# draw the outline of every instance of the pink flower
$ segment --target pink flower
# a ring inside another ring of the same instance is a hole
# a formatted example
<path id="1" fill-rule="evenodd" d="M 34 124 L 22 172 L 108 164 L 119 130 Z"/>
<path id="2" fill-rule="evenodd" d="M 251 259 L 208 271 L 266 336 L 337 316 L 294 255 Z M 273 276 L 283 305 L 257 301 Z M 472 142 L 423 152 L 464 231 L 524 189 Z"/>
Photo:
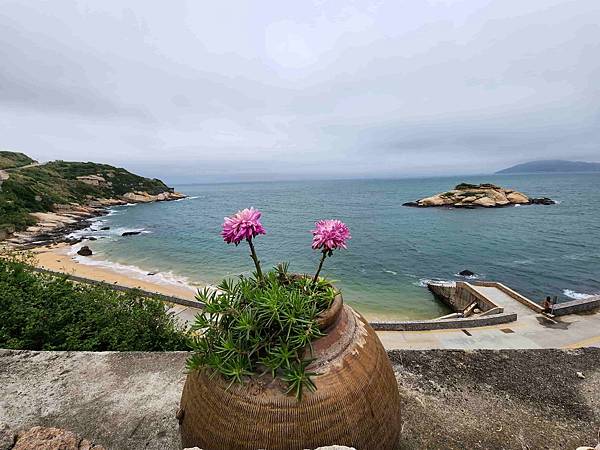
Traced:
<path id="1" fill-rule="evenodd" d="M 265 230 L 260 222 L 261 212 L 251 207 L 238 212 L 231 217 L 226 217 L 222 226 L 223 227 L 221 235 L 226 243 L 233 243 L 237 246 L 242 240 L 249 240 L 260 234 L 266 234 Z"/>
<path id="2" fill-rule="evenodd" d="M 314 249 L 322 249 L 330 251 L 339 248 L 346 248 L 346 241 L 351 238 L 348 227 L 342 222 L 338 220 L 322 220 L 315 223 L 315 230 L 312 231 L 313 236 L 312 247 Z"/>

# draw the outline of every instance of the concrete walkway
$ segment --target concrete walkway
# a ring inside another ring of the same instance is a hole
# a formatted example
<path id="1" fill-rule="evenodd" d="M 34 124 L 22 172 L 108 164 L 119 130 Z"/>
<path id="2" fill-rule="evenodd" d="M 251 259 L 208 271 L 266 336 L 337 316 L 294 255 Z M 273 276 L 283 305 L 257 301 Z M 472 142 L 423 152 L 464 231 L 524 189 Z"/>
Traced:
<path id="1" fill-rule="evenodd" d="M 518 312 L 518 321 L 502 325 L 467 329 L 402 332 L 377 332 L 386 349 L 526 349 L 600 347 L 600 311 L 593 314 L 576 314 L 565 316 L 551 320 L 542 315 L 534 312 L 513 300 L 514 305 L 510 307 Z"/>
<path id="2" fill-rule="evenodd" d="M 563 316 L 552 321 L 528 308 L 496 289 L 504 298 L 498 294 L 494 299 L 504 306 L 507 311 L 514 311 L 518 313 L 518 321 L 503 325 L 452 330 L 412 331 L 381 331 L 377 332 L 386 350 L 403 349 L 425 350 L 430 349 L 526 349 L 600 347 L 600 313 Z M 176 305 L 169 310 L 184 323 L 191 323 L 200 309 Z M 485 289 L 479 285 L 476 289 Z"/>
<path id="3" fill-rule="evenodd" d="M 498 288 L 493 286 L 483 286 L 471 284 L 471 288 L 475 290 L 490 300 L 497 305 L 503 308 L 506 313 L 518 313 L 518 320 L 520 320 L 524 317 L 529 316 L 535 316 L 536 314 L 532 309 L 520 303 Z"/>

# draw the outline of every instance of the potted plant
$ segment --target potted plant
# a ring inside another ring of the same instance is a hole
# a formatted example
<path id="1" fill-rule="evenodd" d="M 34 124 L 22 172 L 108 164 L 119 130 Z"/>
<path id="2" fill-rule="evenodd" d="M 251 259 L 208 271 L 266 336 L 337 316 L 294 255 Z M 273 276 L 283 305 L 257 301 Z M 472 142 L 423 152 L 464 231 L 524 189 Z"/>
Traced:
<path id="1" fill-rule="evenodd" d="M 339 220 L 318 221 L 313 232 L 312 248 L 321 252 L 318 269 L 313 276 L 289 273 L 288 264 L 280 264 L 273 270 L 263 273 L 254 244 L 255 237 L 265 234 L 260 212 L 250 207 L 224 220 L 222 235 L 225 242 L 238 245 L 244 241 L 248 244 L 255 269 L 252 277 L 241 276 L 235 281 L 223 280 L 216 289 L 203 289 L 197 298 L 205 304 L 203 312 L 197 316 L 194 326 L 193 352 L 187 363 L 188 373 L 182 396 L 179 418 L 183 447 L 197 446 L 206 450 L 264 449 L 302 449 L 334 444 L 347 445 L 362 449 L 394 449 L 398 439 L 399 396 L 395 377 L 386 354 L 376 334 L 362 316 L 343 303 L 342 294 L 328 281 L 319 276 L 326 258 L 332 256 L 335 250 L 346 247 L 350 234 L 347 226 Z"/>

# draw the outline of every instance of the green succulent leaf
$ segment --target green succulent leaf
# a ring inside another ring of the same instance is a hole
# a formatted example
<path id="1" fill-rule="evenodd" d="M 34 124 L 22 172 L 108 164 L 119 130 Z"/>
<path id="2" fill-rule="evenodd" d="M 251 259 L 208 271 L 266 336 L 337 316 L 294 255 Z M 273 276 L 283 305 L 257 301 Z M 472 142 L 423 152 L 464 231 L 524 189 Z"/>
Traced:
<path id="1" fill-rule="evenodd" d="M 230 382 L 230 386 L 234 383 L 242 383 L 246 377 L 268 374 L 287 382 L 287 392 L 301 400 L 303 389 L 315 390 L 316 386 L 311 378 L 318 374 L 306 370 L 311 360 L 304 358 L 312 355 L 312 342 L 323 335 L 316 323 L 317 315 L 330 306 L 336 294 L 330 282 L 322 279 L 313 284 L 311 278 L 290 274 L 288 263 L 281 263 L 259 281 L 254 277 L 240 276 L 237 280 L 225 279 L 214 289 L 206 289 L 199 291 L 196 298 L 205 304 L 203 312 L 197 315 L 192 328 L 194 336 L 191 340 L 192 355 L 187 362 L 188 371 L 209 368 L 214 376 L 218 374 Z"/>

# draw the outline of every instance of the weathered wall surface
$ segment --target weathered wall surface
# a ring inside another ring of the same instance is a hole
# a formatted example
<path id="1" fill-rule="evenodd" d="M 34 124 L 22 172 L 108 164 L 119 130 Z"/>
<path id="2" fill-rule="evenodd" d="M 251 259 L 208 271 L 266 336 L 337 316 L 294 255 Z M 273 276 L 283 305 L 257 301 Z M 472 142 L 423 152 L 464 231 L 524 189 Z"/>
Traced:
<path id="1" fill-rule="evenodd" d="M 573 449 L 581 445 L 596 445 L 596 435 L 600 426 L 600 349 L 582 349 L 573 351 L 549 350 L 458 351 L 435 350 L 425 351 L 391 351 L 389 355 L 395 370 L 403 403 L 401 440 L 398 449 Z M 110 449 L 180 449 L 180 443 L 175 415 L 183 386 L 185 353 L 116 353 L 0 351 L 0 422 L 5 422 L 15 430 L 28 428 L 35 425 L 54 426 L 72 430 Z"/>
<path id="2" fill-rule="evenodd" d="M 73 352 L 37 352 L 0 350 L 0 422 L 5 422 L 15 430 L 37 425 L 50 426 L 71 430 L 104 446 L 108 449 L 153 449 L 158 450 L 179 449 L 180 445 L 176 415 L 185 376 L 183 369 L 187 354 L 182 352 L 161 353 Z"/>
<path id="3" fill-rule="evenodd" d="M 590 348 L 574 350 L 489 350 L 467 351 L 437 350 L 421 351 L 388 351 L 396 372 L 403 403 L 401 449 L 530 449 L 571 450 L 584 445 L 596 446 L 600 427 L 600 349 Z M 586 378 L 580 378 L 576 372 L 580 372 Z"/>

